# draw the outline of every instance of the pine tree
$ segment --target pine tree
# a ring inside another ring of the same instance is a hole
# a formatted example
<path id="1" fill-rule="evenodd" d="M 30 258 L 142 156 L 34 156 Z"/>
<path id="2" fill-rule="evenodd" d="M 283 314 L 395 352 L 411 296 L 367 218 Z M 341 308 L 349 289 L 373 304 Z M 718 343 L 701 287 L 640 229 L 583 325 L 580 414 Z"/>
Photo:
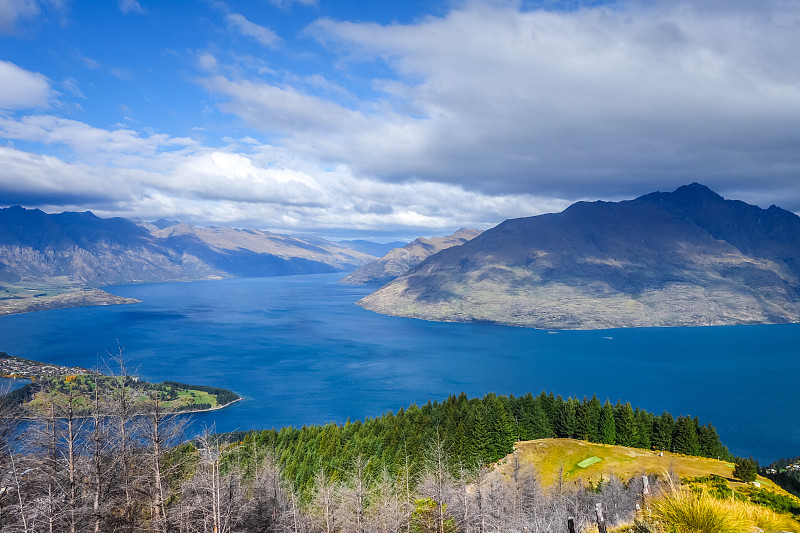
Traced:
<path id="1" fill-rule="evenodd" d="M 754 460 L 751 455 L 750 459 L 740 458 L 735 459 L 735 467 L 733 473 L 734 478 L 738 479 L 744 482 L 751 482 L 756 480 L 759 466 L 756 460 Z"/>
<path id="2" fill-rule="evenodd" d="M 637 428 L 637 442 L 635 446 L 639 448 L 646 449 L 651 448 L 652 433 L 654 417 L 648 412 L 637 407 L 635 411 L 635 416 Z"/>
<path id="3" fill-rule="evenodd" d="M 504 404 L 495 395 L 491 395 L 486 398 L 487 413 L 489 420 L 488 426 L 490 437 L 490 453 L 489 460 L 494 461 L 504 456 L 512 451 L 514 442 L 516 442 L 516 425 L 510 415 Z"/>
<path id="4" fill-rule="evenodd" d="M 610 402 L 607 399 L 601 410 L 599 422 L 599 430 L 601 442 L 607 444 L 616 444 L 616 430 L 614 413 L 614 409 Z"/>
<path id="5" fill-rule="evenodd" d="M 700 454 L 705 457 L 716 458 L 727 460 L 730 454 L 720 441 L 716 430 L 711 424 L 707 424 L 698 428 L 698 438 L 700 449 Z"/>
<path id="6" fill-rule="evenodd" d="M 600 425 L 600 417 L 602 408 L 602 404 L 594 394 L 593 397 L 586 403 L 583 411 L 583 415 L 587 429 L 586 439 L 592 442 L 601 442 Z"/>
<path id="7" fill-rule="evenodd" d="M 566 401 L 562 401 L 558 406 L 558 408 L 555 426 L 556 436 L 562 438 L 569 438 L 575 436 L 577 424 L 575 402 L 571 397 Z"/>
<path id="8" fill-rule="evenodd" d="M 470 417 L 468 422 L 470 438 L 469 439 L 472 444 L 469 454 L 472 459 L 471 465 L 477 462 L 489 463 L 490 449 L 490 439 L 484 415 L 484 407 L 482 402 L 476 402 L 470 412 Z"/>
<path id="9" fill-rule="evenodd" d="M 550 426 L 552 428 L 557 415 L 557 401 L 552 392 L 548 395 L 543 390 L 537 399 L 539 403 L 546 415 Z"/>
<path id="10" fill-rule="evenodd" d="M 616 435 L 616 441 L 619 445 L 631 447 L 636 445 L 638 438 L 638 430 L 634 413 L 630 402 L 623 405 L 618 403 L 614 410 Z"/>
<path id="11" fill-rule="evenodd" d="M 528 434 L 530 439 L 548 438 L 554 436 L 554 431 L 543 407 L 540 401 L 536 400 L 531 405 L 530 419 L 531 423 Z"/>
<path id="12" fill-rule="evenodd" d="M 676 453 L 681 453 L 687 455 L 700 455 L 700 449 L 695 421 L 687 416 L 680 416 L 675 425 L 672 442 L 672 451 Z"/>
<path id="13" fill-rule="evenodd" d="M 664 411 L 660 416 L 656 418 L 653 424 L 653 432 L 652 443 L 656 449 L 670 451 L 672 450 L 672 437 L 674 429 L 674 420 L 671 414 L 666 411 Z"/>
<path id="14" fill-rule="evenodd" d="M 530 393 L 517 400 L 517 415 L 519 423 L 519 436 L 521 440 L 531 440 L 536 438 L 534 435 L 534 422 L 533 411 L 536 401 Z"/>

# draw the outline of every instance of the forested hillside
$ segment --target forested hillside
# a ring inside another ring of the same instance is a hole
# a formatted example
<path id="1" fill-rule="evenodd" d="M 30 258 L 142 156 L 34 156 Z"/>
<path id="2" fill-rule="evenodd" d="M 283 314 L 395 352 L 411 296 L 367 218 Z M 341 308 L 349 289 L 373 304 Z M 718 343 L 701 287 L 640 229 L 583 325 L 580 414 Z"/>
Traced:
<path id="1" fill-rule="evenodd" d="M 431 442 L 439 442 L 448 455 L 448 467 L 451 471 L 494 462 L 511 452 L 516 441 L 553 437 L 577 438 L 594 442 L 668 451 L 690 455 L 727 459 L 733 457 L 722 444 L 714 427 L 687 416 L 674 417 L 667 412 L 657 415 L 621 402 L 613 405 L 608 401 L 602 403 L 596 398 L 576 400 L 542 392 L 538 397 L 530 394 L 519 397 L 490 394 L 482 398 L 469 398 L 464 394 L 453 396 L 442 402 L 429 402 L 421 407 L 413 405 L 379 417 L 339 425 L 333 424 L 229 435 L 229 440 L 244 441 L 238 460 L 247 461 L 253 449 L 274 451 L 285 476 L 302 492 L 309 490 L 321 464 L 333 473 L 342 472 L 359 456 L 371 458 L 367 473 L 376 474 L 386 467 L 393 475 L 407 468 L 414 474 L 421 472 L 426 451 Z"/>
<path id="2" fill-rule="evenodd" d="M 607 525 L 633 523 L 644 490 L 642 475 L 630 480 L 605 479 L 586 485 L 568 481 L 546 486 L 533 465 L 520 460 L 519 454 L 508 456 L 517 440 L 561 436 L 714 457 L 730 457 L 713 427 L 688 416 L 655 415 L 625 403 L 602 403 L 596 398 L 579 400 L 546 394 L 517 397 L 492 395 L 470 399 L 463 394 L 362 421 L 224 435 L 204 434 L 187 443 L 181 439 L 187 418 L 172 414 L 156 394 L 146 403 L 132 403 L 132 389 L 114 390 L 114 408 L 107 417 L 96 410 L 87 418 L 76 418 L 70 405 L 55 405 L 23 423 L 12 416 L 0 417 L 0 530 L 5 531 L 62 531 L 255 532 L 332 533 L 336 532 L 495 533 L 564 531 L 570 516 L 578 531 L 594 524 L 596 504 L 604 507 Z M 679 482 L 664 472 L 647 477 L 654 496 Z M 493 461 L 502 461 L 504 474 L 489 476 Z"/>

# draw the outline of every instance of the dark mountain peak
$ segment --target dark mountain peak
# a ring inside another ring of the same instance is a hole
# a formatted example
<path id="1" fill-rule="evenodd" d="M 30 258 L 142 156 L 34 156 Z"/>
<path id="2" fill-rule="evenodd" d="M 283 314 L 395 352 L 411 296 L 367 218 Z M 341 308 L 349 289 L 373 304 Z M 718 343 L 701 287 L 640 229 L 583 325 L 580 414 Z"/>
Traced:
<path id="1" fill-rule="evenodd" d="M 800 217 L 776 207 L 767 210 L 736 200 L 727 200 L 701 183 L 693 183 L 669 192 L 657 192 L 621 202 L 577 202 L 562 212 L 508 220 L 463 245 L 441 251 L 411 271 L 361 300 L 360 305 L 377 312 L 436 320 L 481 321 L 555 329 L 742 324 L 800 322 Z"/>
<path id="2" fill-rule="evenodd" d="M 50 215 L 50 217 L 54 219 L 58 219 L 76 221 L 97 221 L 102 220 L 93 213 L 94 212 L 89 211 L 79 212 L 65 211 L 58 214 Z"/>
<path id="3" fill-rule="evenodd" d="M 690 183 L 692 184 L 682 186 L 675 190 L 672 195 L 683 198 L 693 198 L 706 199 L 721 200 L 724 198 L 706 186 L 696 182 Z"/>
<path id="4" fill-rule="evenodd" d="M 711 203 L 718 203 L 726 201 L 723 197 L 704 185 L 696 182 L 682 186 L 671 192 L 655 192 L 644 195 L 633 201 L 636 202 L 654 202 L 663 205 L 668 205 L 678 207 L 685 207 L 703 205 Z"/>
<path id="5" fill-rule="evenodd" d="M 168 227 L 174 226 L 179 224 L 180 222 L 172 220 L 169 220 L 161 218 L 151 224 L 159 229 L 164 229 Z"/>
<path id="6" fill-rule="evenodd" d="M 0 214 L 1 214 L 7 217 L 15 218 L 25 216 L 42 216 L 46 214 L 38 209 L 28 209 L 18 205 L 15 205 L 0 209 Z"/>

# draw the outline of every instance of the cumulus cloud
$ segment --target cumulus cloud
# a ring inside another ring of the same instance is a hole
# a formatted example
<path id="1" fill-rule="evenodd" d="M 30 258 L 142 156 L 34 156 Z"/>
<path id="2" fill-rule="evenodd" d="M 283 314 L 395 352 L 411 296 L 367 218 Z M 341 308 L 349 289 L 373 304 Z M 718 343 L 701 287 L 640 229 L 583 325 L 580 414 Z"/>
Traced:
<path id="1" fill-rule="evenodd" d="M 488 1 L 463 2 L 445 15 L 389 25 L 320 19 L 304 31 L 326 49 L 333 70 L 311 76 L 215 45 L 195 55 L 201 84 L 221 111 L 240 118 L 247 128 L 231 127 L 217 146 L 122 124 L 105 130 L 79 121 L 28 111 L 49 105 L 54 94 L 46 77 L 0 61 L 0 67 L 31 87 L 23 92 L 14 84 L 0 84 L 0 137 L 9 144 L 0 151 L 0 165 L 11 170 L 0 179 L 0 197 L 54 210 L 91 209 L 102 215 L 176 218 L 196 223 L 248 226 L 283 231 L 378 234 L 388 228 L 405 236 L 445 234 L 463 225 L 484 229 L 506 218 L 556 211 L 579 199 L 622 199 L 699 180 L 728 197 L 800 210 L 800 75 L 793 57 L 800 44 L 800 4 L 766 0 L 755 7 L 743 2 L 627 2 L 608 7 L 588 5 L 565 12 L 523 8 L 524 3 Z M 231 30 L 281 49 L 279 36 L 216 3 Z M 77 96 L 81 89 L 69 77 L 58 87 Z M 206 122 L 194 129 L 202 139 L 213 136 L 213 126 Z M 35 155 L 20 148 L 33 144 L 49 155 Z"/>
<path id="2" fill-rule="evenodd" d="M 0 167 L 3 171 L 0 175 L 0 195 L 6 204 L 47 205 L 65 206 L 72 203 L 99 202 L 107 203 L 122 200 L 129 196 L 130 188 L 124 181 L 107 175 L 105 170 L 78 163 L 69 163 L 55 157 L 30 153 L 9 147 L 0 147 Z"/>
<path id="3" fill-rule="evenodd" d="M 428 17 L 409 24 L 380 24 L 319 20 L 306 30 L 340 59 L 338 65 L 353 72 L 375 60 L 391 68 L 393 80 L 373 79 L 379 98 L 344 107 L 335 100 L 308 93 L 296 85 L 242 78 L 208 77 L 203 82 L 207 89 L 227 100 L 219 106 L 263 131 L 282 135 L 282 144 L 324 162 L 346 164 L 357 174 L 392 181 L 416 180 L 455 184 L 488 194 L 532 193 L 574 198 L 583 194 L 608 197 L 637 185 L 642 192 L 698 180 L 722 190 L 747 187 L 757 179 L 777 184 L 796 179 L 800 168 L 800 75 L 791 51 L 800 48 L 800 4 L 776 2 L 758 3 L 656 2 L 580 8 L 572 11 L 521 10 L 515 3 L 469 2 L 441 17 Z M 800 208 L 799 192 L 790 207 Z"/>
<path id="4" fill-rule="evenodd" d="M 241 34 L 245 36 L 253 38 L 263 46 L 272 48 L 278 45 L 282 39 L 272 30 L 263 26 L 254 23 L 250 21 L 241 14 L 231 13 L 226 16 L 229 27 Z"/>
<path id="5" fill-rule="evenodd" d="M 157 134 L 144 135 L 132 129 L 102 130 L 77 121 L 48 116 L 29 116 L 16 120 L 0 118 L 0 138 L 68 148 L 81 162 L 70 162 L 58 157 L 34 154 L 12 147 L 0 147 L 0 164 L 5 172 L 0 178 L 0 195 L 6 203 L 18 203 L 53 211 L 91 209 L 99 215 L 156 218 L 176 218 L 196 223 L 257 227 L 285 232 L 378 233 L 389 227 L 408 236 L 446 234 L 463 225 L 486 228 L 508 216 L 521 216 L 564 208 L 567 202 L 526 195 L 487 195 L 466 190 L 458 185 L 424 182 L 390 183 L 354 175 L 346 165 L 323 169 L 312 159 L 299 158 L 286 148 L 256 143 L 253 138 L 232 139 L 225 149 L 206 147 L 190 139 Z"/>
<path id="6" fill-rule="evenodd" d="M 8 110 L 47 107 L 53 95 L 48 79 L 43 74 L 28 71 L 10 62 L 0 60 L 0 109 Z"/>
<path id="7" fill-rule="evenodd" d="M 40 143 L 47 145 L 60 144 L 68 147 L 77 154 L 89 159 L 93 156 L 104 154 L 137 154 L 141 156 L 151 156 L 162 150 L 190 146 L 196 142 L 191 139 L 171 137 L 165 134 L 153 134 L 142 136 L 134 130 L 128 129 L 107 130 L 93 127 L 82 122 L 48 115 L 32 115 L 17 119 L 0 117 L 0 138 Z"/>

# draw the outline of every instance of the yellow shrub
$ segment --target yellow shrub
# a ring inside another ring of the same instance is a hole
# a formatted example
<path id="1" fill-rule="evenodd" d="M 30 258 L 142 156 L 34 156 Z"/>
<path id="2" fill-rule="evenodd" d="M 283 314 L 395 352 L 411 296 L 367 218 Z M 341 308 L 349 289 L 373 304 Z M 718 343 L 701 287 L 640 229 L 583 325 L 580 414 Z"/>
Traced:
<path id="1" fill-rule="evenodd" d="M 684 489 L 680 489 L 652 502 L 650 506 L 652 519 L 667 531 L 678 533 L 738 533 L 746 531 L 748 523 L 741 510 L 731 504 L 731 500 L 719 500 L 715 499 L 704 492 L 699 495 Z"/>
<path id="2" fill-rule="evenodd" d="M 650 502 L 648 506 L 650 510 L 642 521 L 629 531 L 645 531 L 669 533 L 745 533 L 768 532 L 800 532 L 800 524 L 787 516 L 779 514 L 754 504 L 731 499 L 717 499 L 705 492 L 696 493 L 686 489 L 675 489 L 669 493 Z"/>

